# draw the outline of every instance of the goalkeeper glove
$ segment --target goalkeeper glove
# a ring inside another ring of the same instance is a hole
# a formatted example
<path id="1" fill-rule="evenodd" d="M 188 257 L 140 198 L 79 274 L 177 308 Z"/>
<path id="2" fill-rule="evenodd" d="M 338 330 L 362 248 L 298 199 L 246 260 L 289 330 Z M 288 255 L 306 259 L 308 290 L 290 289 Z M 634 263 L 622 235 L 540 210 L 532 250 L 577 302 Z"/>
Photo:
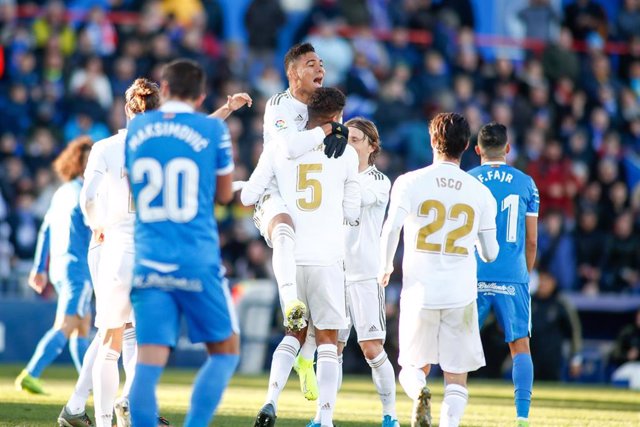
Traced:
<path id="1" fill-rule="evenodd" d="M 325 155 L 330 158 L 332 157 L 337 158 L 341 156 L 344 152 L 348 141 L 348 136 L 349 132 L 347 127 L 340 123 L 336 122 L 331 122 L 332 130 L 331 134 L 325 137 L 324 141 L 325 147 Z"/>

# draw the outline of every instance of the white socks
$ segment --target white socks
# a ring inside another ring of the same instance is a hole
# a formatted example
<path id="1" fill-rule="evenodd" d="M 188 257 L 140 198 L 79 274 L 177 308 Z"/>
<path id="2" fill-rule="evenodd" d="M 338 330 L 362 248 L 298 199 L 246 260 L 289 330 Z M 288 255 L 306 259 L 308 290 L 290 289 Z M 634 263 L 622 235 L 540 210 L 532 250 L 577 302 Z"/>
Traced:
<path id="1" fill-rule="evenodd" d="M 274 228 L 271 234 L 271 240 L 273 248 L 272 262 L 274 273 L 279 289 L 281 299 L 286 307 L 290 301 L 297 299 L 296 276 L 296 266 L 294 253 L 295 247 L 295 233 L 292 227 L 287 224 L 277 224 Z"/>
<path id="2" fill-rule="evenodd" d="M 341 388 L 343 377 L 343 354 L 339 354 L 341 355 L 338 355 L 338 377 L 337 388 L 337 392 L 339 392 Z"/>
<path id="3" fill-rule="evenodd" d="M 412 367 L 403 367 L 399 374 L 399 382 L 410 399 L 414 401 L 418 399 L 420 392 L 426 385 L 426 378 L 424 372 L 420 369 Z"/>
<path id="4" fill-rule="evenodd" d="M 119 352 L 113 350 L 108 347 L 101 345 L 99 349 L 93 369 L 95 417 L 97 427 L 111 427 L 113 408 L 118 390 L 119 382 L 118 360 L 120 355 Z"/>
<path id="5" fill-rule="evenodd" d="M 134 378 L 136 361 L 137 361 L 137 353 L 136 334 L 134 328 L 128 328 L 123 332 L 122 353 L 122 361 L 125 373 L 125 382 L 123 387 L 122 396 L 127 398 Z"/>
<path id="6" fill-rule="evenodd" d="M 77 415 L 85 411 L 86 402 L 89 397 L 93 385 L 92 378 L 92 371 L 97 352 L 100 347 L 101 338 L 99 334 L 96 334 L 85 354 L 79 376 L 74 391 L 66 405 L 67 410 L 73 415 Z"/>
<path id="7" fill-rule="evenodd" d="M 396 384 L 394 371 L 392 366 L 384 349 L 378 356 L 373 359 L 366 359 L 368 364 L 372 369 L 372 378 L 379 395 L 383 408 L 383 415 L 389 415 L 393 418 L 397 418 L 395 408 Z"/>
<path id="8" fill-rule="evenodd" d="M 440 422 L 440 427 L 458 427 L 466 406 L 468 399 L 468 392 L 466 388 L 460 385 L 454 384 L 450 384 L 445 387 L 444 399 L 441 407 Z"/>
<path id="9" fill-rule="evenodd" d="M 270 372 L 268 394 L 267 392 L 266 403 L 272 403 L 277 411 L 277 404 L 279 396 L 285 386 L 294 363 L 295 358 L 300 348 L 300 343 L 294 336 L 285 336 L 274 352 Z"/>
<path id="10" fill-rule="evenodd" d="M 332 419 L 337 395 L 339 371 L 339 365 L 337 353 L 337 346 L 332 344 L 323 344 L 318 346 L 317 371 L 317 378 L 319 390 L 319 397 L 318 401 L 320 416 L 320 421 L 321 426 L 333 426 Z"/>

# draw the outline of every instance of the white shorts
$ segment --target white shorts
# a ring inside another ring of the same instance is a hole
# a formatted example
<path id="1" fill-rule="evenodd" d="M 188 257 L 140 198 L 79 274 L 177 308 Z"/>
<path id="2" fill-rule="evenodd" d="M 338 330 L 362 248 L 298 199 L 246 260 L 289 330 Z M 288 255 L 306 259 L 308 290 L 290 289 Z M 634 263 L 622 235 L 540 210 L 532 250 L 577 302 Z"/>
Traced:
<path id="1" fill-rule="evenodd" d="M 134 260 L 134 253 L 123 250 L 122 245 L 103 243 L 98 270 L 98 278 L 94 288 L 96 299 L 96 311 L 95 326 L 99 329 L 111 329 L 123 326 L 127 323 L 132 323 L 134 319 L 130 297 Z"/>
<path id="2" fill-rule="evenodd" d="M 348 328 L 339 331 L 338 340 L 343 343 L 347 342 L 350 334 L 351 326 L 355 328 L 357 336 L 358 342 L 372 340 L 385 340 L 386 334 L 385 299 L 384 288 L 379 285 L 376 279 L 370 279 L 362 281 L 346 283 L 346 299 L 348 319 Z"/>
<path id="3" fill-rule="evenodd" d="M 268 235 L 269 225 L 272 220 L 276 215 L 284 213 L 289 214 L 287 207 L 279 192 L 276 189 L 276 191 L 264 194 L 256 204 L 253 217 L 254 222 L 260 233 L 264 238 L 268 246 L 272 248 L 272 245 Z"/>
<path id="4" fill-rule="evenodd" d="M 413 301 L 401 302 L 399 325 L 399 364 L 404 367 L 409 366 L 420 368 L 430 364 L 439 364 L 443 371 L 458 374 L 474 371 L 485 365 L 485 360 L 479 330 L 476 300 L 464 307 L 447 309 L 436 309 L 416 308 Z"/>
<path id="5" fill-rule="evenodd" d="M 298 297 L 308 308 L 308 319 L 318 330 L 339 330 L 347 327 L 345 296 L 345 282 L 343 261 L 329 266 L 298 266 L 296 272 Z"/>

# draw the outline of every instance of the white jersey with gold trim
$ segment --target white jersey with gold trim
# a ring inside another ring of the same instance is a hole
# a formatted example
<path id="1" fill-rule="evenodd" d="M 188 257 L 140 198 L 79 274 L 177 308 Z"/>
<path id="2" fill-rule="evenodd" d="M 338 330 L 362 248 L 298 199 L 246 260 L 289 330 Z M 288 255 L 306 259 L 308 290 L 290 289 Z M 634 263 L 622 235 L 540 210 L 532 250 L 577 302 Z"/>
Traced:
<path id="1" fill-rule="evenodd" d="M 370 166 L 359 174 L 359 178 L 362 194 L 361 210 L 359 219 L 351 224 L 345 222 L 345 240 L 346 252 L 345 259 L 346 281 L 351 282 L 375 279 L 379 268 L 380 236 L 385 213 L 389 200 L 390 182 L 388 178 L 374 166 Z"/>
<path id="2" fill-rule="evenodd" d="M 439 162 L 427 167 L 401 175 L 395 182 L 391 194 L 390 217 L 395 210 L 403 210 L 408 214 L 404 221 L 404 243 L 402 299 L 423 308 L 436 309 L 463 307 L 477 298 L 477 265 L 474 248 L 480 231 L 495 229 L 496 203 L 489 189 L 472 176 L 460 169 L 458 165 L 448 162 Z"/>

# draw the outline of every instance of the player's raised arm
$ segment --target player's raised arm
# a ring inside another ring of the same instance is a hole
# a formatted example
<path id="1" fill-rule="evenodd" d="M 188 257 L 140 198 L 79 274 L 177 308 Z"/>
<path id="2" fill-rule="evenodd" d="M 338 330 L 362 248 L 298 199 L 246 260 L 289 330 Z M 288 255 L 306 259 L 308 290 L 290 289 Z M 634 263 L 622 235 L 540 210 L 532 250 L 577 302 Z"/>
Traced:
<path id="1" fill-rule="evenodd" d="M 220 128 L 221 136 L 220 143 L 218 147 L 217 158 L 217 167 L 216 190 L 215 198 L 218 203 L 227 204 L 233 199 L 232 180 L 234 167 L 231 138 L 227 127 L 225 123 L 220 120 L 221 130 Z"/>
<path id="2" fill-rule="evenodd" d="M 390 276 L 393 271 L 393 261 L 399 240 L 400 236 L 400 232 L 408 215 L 410 210 L 409 201 L 405 196 L 406 183 L 404 177 L 400 176 L 396 181 L 392 189 L 390 205 L 388 217 L 383 226 L 380 246 L 381 250 L 380 271 L 378 274 L 378 281 L 383 287 L 388 285 Z"/>
<path id="3" fill-rule="evenodd" d="M 242 204 L 246 206 L 255 205 L 268 187 L 275 175 L 273 168 L 273 146 L 267 146 L 261 156 L 257 164 L 248 181 L 242 186 L 241 197 Z"/>
<path id="4" fill-rule="evenodd" d="M 227 102 L 221 107 L 208 116 L 214 118 L 219 118 L 225 120 L 234 112 L 246 105 L 251 108 L 253 101 L 249 94 L 242 92 L 227 96 Z"/>

